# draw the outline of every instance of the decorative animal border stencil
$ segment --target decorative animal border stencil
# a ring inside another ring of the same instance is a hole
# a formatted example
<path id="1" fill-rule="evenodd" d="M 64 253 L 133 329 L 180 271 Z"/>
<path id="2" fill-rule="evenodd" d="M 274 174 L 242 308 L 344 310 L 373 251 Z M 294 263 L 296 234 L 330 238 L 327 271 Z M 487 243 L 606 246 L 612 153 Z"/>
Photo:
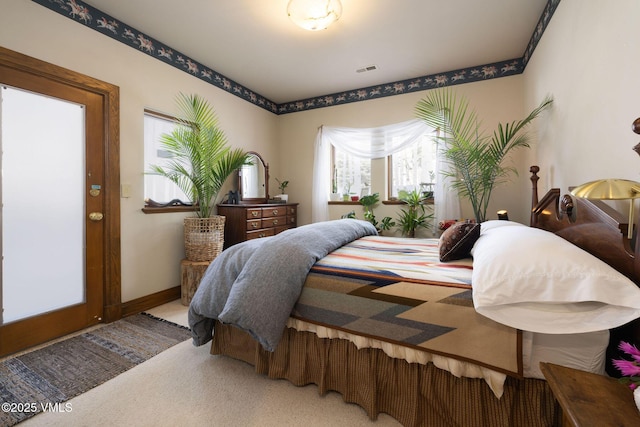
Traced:
<path id="1" fill-rule="evenodd" d="M 429 75 L 321 96 L 277 104 L 210 68 L 194 59 L 174 50 L 169 46 L 151 37 L 79 0 L 31 0 L 34 2 L 153 57 L 262 108 L 278 115 L 338 105 L 454 85 L 520 74 L 524 71 L 526 66 L 561 0 L 549 0 L 539 20 L 535 30 L 525 51 L 523 57 L 499 62 Z"/>

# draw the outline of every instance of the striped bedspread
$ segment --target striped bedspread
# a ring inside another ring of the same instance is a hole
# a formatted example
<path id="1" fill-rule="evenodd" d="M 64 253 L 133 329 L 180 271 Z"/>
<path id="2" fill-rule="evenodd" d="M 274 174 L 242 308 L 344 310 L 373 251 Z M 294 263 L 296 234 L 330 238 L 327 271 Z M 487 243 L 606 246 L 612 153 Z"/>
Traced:
<path id="1" fill-rule="evenodd" d="M 443 263 L 438 260 L 438 239 L 415 239 L 375 236 L 367 236 L 350 243 L 334 251 L 313 266 L 292 314 L 294 318 L 364 336 L 473 363 L 518 377 L 522 377 L 521 350 L 521 334 L 516 330 L 497 323 L 476 313 L 473 306 L 471 290 L 472 259 Z"/>

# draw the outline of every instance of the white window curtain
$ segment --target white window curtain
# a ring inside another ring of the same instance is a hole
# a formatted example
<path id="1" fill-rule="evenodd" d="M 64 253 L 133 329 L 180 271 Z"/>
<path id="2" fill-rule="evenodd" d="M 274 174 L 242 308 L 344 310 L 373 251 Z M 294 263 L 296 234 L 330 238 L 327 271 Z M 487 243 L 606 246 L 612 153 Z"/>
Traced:
<path id="1" fill-rule="evenodd" d="M 332 145 L 339 149 L 358 157 L 373 159 L 386 157 L 409 146 L 432 129 L 421 120 L 415 119 L 405 122 L 374 128 L 352 128 L 321 126 L 316 137 L 313 180 L 312 213 L 312 223 L 329 220 L 329 211 L 328 206 L 330 183 L 330 158 Z M 442 218 L 459 218 L 460 214 L 459 204 L 456 212 L 452 212 L 447 209 L 441 212 Z M 453 199 L 457 200 L 457 194 L 452 195 L 450 191 L 441 191 L 440 194 L 441 198 Z M 438 205 L 438 192 L 436 187 L 434 191 L 434 200 Z M 443 207 L 454 205 L 449 200 Z M 439 162 L 441 166 L 445 166 L 444 162 Z M 438 214 L 436 214 L 437 223 L 439 221 Z"/>
<path id="2" fill-rule="evenodd" d="M 452 165 L 444 160 L 444 156 L 438 155 L 443 148 L 440 142 L 437 149 L 438 154 L 436 157 L 436 172 L 437 178 L 434 190 L 434 213 L 435 219 L 434 224 L 434 233 L 438 231 L 437 228 L 441 221 L 452 219 L 461 219 L 461 210 L 460 203 L 457 191 L 452 187 L 452 178 L 448 175 L 452 170 Z"/>

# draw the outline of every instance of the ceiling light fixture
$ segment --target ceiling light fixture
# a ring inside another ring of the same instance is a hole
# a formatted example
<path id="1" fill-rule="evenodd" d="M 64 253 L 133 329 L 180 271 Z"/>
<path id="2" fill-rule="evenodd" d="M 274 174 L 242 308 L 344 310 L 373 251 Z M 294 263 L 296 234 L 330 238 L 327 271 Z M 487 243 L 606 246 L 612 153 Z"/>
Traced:
<path id="1" fill-rule="evenodd" d="M 340 18 L 342 11 L 342 6 L 340 0 L 290 0 L 287 7 L 287 13 L 290 19 L 297 25 L 304 29 L 312 31 L 316 31 L 325 29 Z"/>

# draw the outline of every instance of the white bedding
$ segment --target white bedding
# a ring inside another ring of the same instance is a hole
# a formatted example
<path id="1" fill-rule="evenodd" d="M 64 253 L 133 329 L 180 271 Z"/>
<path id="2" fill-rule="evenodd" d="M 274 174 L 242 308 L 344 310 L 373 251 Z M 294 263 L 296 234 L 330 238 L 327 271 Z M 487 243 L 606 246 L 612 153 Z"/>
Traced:
<path id="1" fill-rule="evenodd" d="M 490 221 L 481 224 L 480 236 L 472 250 L 474 262 L 472 280 L 474 305 L 477 312 L 495 321 L 518 329 L 551 334 L 572 334 L 612 329 L 640 317 L 640 288 L 628 278 L 599 259 L 551 232 L 507 221 Z"/>
<path id="2" fill-rule="evenodd" d="M 575 334 L 547 334 L 528 332 L 523 332 L 523 364 L 525 377 L 544 379 L 539 366 L 540 362 L 548 362 L 585 371 L 605 375 L 606 350 L 609 340 L 609 330 L 595 332 Z"/>

